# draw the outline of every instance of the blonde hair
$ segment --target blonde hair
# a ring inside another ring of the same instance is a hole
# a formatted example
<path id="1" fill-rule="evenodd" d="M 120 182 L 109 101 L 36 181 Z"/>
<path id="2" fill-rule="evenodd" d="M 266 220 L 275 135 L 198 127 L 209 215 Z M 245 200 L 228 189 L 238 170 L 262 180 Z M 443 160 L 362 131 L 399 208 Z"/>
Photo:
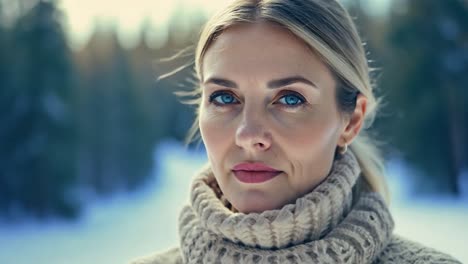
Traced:
<path id="1" fill-rule="evenodd" d="M 211 18 L 204 27 L 198 42 L 195 53 L 195 70 L 198 78 L 201 82 L 203 78 L 201 71 L 203 58 L 207 50 L 216 38 L 226 29 L 237 24 L 254 23 L 261 21 L 271 22 L 280 25 L 294 34 L 308 44 L 330 69 L 337 81 L 337 100 L 341 112 L 350 114 L 355 110 L 357 94 L 363 94 L 367 99 L 367 109 L 363 129 L 349 147 L 356 156 L 361 167 L 363 176 L 369 184 L 372 190 L 380 193 L 389 203 L 389 193 L 384 177 L 383 160 L 374 140 L 369 137 L 365 130 L 370 127 L 374 120 L 379 102 L 375 96 L 369 75 L 370 71 L 364 49 L 355 25 L 345 8 L 335 0 L 235 0 L 231 4 Z M 192 142 L 198 135 L 198 118 L 201 99 L 201 88 L 197 87 L 194 91 L 186 93 L 178 93 L 184 95 L 196 96 L 193 100 L 186 101 L 186 103 L 197 105 L 197 117 L 188 134 L 187 142 Z"/>

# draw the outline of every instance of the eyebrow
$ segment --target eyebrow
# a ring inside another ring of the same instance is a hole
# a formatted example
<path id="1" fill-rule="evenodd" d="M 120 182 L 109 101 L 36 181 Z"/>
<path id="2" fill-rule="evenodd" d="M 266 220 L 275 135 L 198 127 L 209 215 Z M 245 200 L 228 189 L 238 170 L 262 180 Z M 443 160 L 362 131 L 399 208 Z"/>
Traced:
<path id="1" fill-rule="evenodd" d="M 311 86 L 315 88 L 319 87 L 313 82 L 301 76 L 290 76 L 292 77 L 288 77 L 275 80 L 272 80 L 267 83 L 267 87 L 271 89 L 279 88 L 282 87 L 293 84 L 294 83 L 302 83 Z M 233 88 L 237 89 L 238 88 L 237 84 L 233 81 L 227 79 L 216 77 L 211 77 L 204 82 L 205 85 L 210 83 L 213 84 L 226 87 L 229 88 Z"/>

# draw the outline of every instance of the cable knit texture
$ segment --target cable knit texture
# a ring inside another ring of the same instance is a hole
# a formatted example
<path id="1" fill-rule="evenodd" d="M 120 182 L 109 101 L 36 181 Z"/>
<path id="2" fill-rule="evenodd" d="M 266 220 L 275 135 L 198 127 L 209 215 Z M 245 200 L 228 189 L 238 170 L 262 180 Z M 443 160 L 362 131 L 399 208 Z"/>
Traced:
<path id="1" fill-rule="evenodd" d="M 392 235 L 394 224 L 389 211 L 379 194 L 369 191 L 368 185 L 360 176 L 360 167 L 354 155 L 349 150 L 344 156 L 334 162 L 331 172 L 326 179 L 311 192 L 297 199 L 294 204 L 287 204 L 280 209 L 248 214 L 233 212 L 217 186 L 216 181 L 209 167 L 205 169 L 194 179 L 191 190 L 191 204 L 184 207 L 179 217 L 180 247 L 135 261 L 134 264 L 181 263 L 460 263 L 447 255 Z"/>

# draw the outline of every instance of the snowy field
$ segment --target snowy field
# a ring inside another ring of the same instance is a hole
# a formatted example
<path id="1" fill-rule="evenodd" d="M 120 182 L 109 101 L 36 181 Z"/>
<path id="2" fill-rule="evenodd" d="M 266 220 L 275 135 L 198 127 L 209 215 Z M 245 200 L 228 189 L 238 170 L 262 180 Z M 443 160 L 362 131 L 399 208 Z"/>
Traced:
<path id="1" fill-rule="evenodd" d="M 154 173 L 155 179 L 139 193 L 115 196 L 111 199 L 97 201 L 87 208 L 80 220 L 72 223 L 56 221 L 41 223 L 30 221 L 14 224 L 0 224 L 0 264 L 110 264 L 127 263 L 130 259 L 169 247 L 177 244 L 177 218 L 180 207 L 186 202 L 190 179 L 194 171 L 206 160 L 203 154 L 186 152 L 181 146 L 166 141 L 156 152 L 160 164 Z M 448 253 L 459 259 L 464 263 L 468 262 L 468 200 L 438 199 L 409 199 L 400 183 L 406 171 L 397 163 L 393 163 L 388 167 L 394 196 L 399 198 L 393 200 L 392 209 L 396 223 L 396 232 L 414 240 Z"/>

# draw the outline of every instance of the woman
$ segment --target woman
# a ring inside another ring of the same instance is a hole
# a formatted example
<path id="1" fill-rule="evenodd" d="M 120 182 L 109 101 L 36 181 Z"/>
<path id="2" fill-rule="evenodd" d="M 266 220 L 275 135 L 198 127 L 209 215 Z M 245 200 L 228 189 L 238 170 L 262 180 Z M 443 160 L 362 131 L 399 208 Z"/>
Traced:
<path id="1" fill-rule="evenodd" d="M 179 220 L 180 246 L 136 261 L 135 263 L 460 263 L 449 256 L 392 234 L 394 224 L 387 207 L 388 194 L 382 175 L 381 160 L 371 141 L 365 138 L 363 129 L 371 125 L 378 103 L 373 94 L 366 57 L 354 24 L 343 7 L 335 0 L 238 0 L 212 18 L 204 28 L 196 50 L 195 65 L 200 84 L 198 91 L 198 116 L 194 127 L 199 129 L 210 163 L 195 176 L 191 189 L 191 203 L 182 209 Z"/>

